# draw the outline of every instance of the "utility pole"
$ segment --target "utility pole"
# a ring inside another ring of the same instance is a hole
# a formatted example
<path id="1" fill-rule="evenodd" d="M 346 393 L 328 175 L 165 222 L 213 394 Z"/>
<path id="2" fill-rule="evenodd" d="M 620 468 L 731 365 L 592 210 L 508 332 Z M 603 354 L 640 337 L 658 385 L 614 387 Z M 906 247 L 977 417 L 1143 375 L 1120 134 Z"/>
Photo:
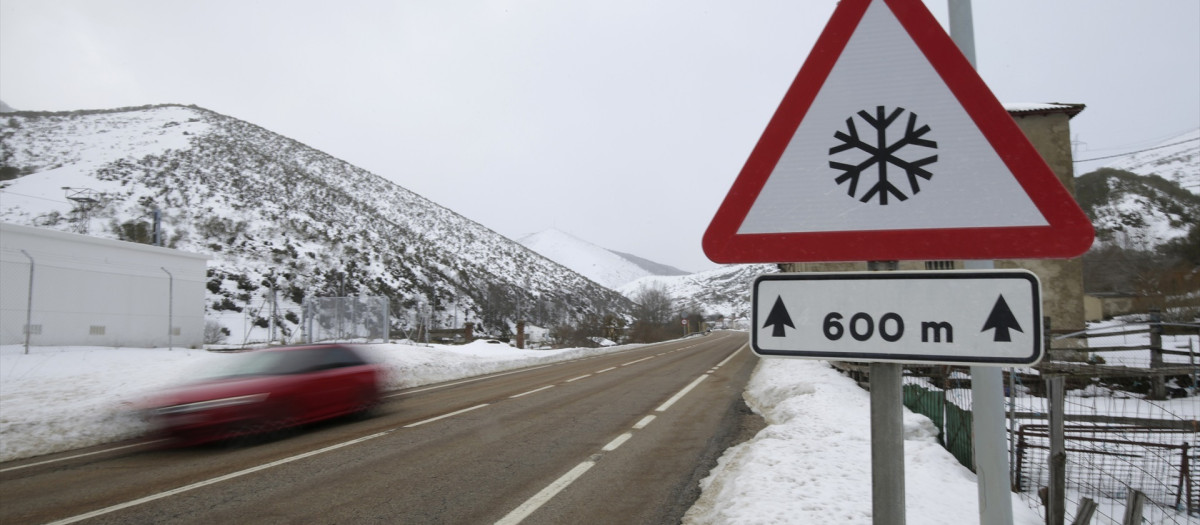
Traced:
<path id="1" fill-rule="evenodd" d="M 20 252 L 30 260 L 30 266 L 29 281 L 27 299 L 27 314 L 25 330 L 24 352 L 27 356 L 29 352 L 30 338 L 32 330 L 31 318 L 32 312 L 32 305 L 34 281 L 35 260 L 22 248 Z"/>
<path id="2" fill-rule="evenodd" d="M 168 317 L 168 344 L 169 350 L 173 350 L 173 274 L 164 267 L 160 267 L 169 277 L 169 294 Z"/>
<path id="3" fill-rule="evenodd" d="M 160 247 L 163 246 L 163 238 L 161 228 L 161 222 L 162 214 L 160 209 L 156 206 L 153 211 L 153 244 Z"/>
<path id="4" fill-rule="evenodd" d="M 273 270 L 270 279 L 270 290 L 271 308 L 269 324 L 269 344 L 275 342 L 277 305 L 276 300 L 276 287 L 274 273 Z"/>

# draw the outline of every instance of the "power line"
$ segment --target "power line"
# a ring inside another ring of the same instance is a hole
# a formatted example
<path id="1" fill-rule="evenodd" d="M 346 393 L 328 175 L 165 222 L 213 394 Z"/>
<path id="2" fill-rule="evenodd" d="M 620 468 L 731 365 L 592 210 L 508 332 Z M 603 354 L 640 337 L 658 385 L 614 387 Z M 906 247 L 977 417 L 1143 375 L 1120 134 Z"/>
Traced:
<path id="1" fill-rule="evenodd" d="M 1135 154 L 1169 147 L 1183 144 L 1194 141 L 1200 140 L 1200 137 L 1197 137 L 1170 144 L 1163 145 L 1144 149 L 1125 153 L 1087 159 L 1075 160 L 1072 162 L 1077 163 L 1093 161 L 1126 156 Z"/>
<path id="2" fill-rule="evenodd" d="M 25 194 L 14 192 L 7 190 L 2 190 L 0 193 L 4 193 L 31 198 L 49 201 L 64 204 L 72 204 L 62 200 L 53 199 L 44 197 Z"/>

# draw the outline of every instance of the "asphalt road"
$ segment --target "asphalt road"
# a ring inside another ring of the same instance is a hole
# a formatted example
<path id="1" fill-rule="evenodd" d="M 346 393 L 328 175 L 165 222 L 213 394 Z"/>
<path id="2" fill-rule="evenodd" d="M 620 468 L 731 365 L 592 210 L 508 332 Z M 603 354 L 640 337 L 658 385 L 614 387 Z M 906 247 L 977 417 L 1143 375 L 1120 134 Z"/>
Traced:
<path id="1" fill-rule="evenodd" d="M 748 349 L 746 333 L 717 331 L 712 334 L 573 361 L 392 392 L 376 417 L 362 421 L 340 420 L 312 426 L 284 438 L 237 448 L 156 449 L 153 445 L 119 444 L 0 464 L 0 523 L 503 523 L 507 524 L 676 523 L 698 495 L 698 481 L 708 473 L 723 450 L 755 430 L 760 421 L 745 408 L 740 396 L 758 358 Z"/>

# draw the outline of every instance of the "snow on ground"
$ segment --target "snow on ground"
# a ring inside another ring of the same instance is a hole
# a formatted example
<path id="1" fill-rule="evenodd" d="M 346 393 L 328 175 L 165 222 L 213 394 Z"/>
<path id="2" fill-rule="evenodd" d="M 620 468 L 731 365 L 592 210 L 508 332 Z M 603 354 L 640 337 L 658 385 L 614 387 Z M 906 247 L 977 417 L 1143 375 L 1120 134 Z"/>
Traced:
<path id="1" fill-rule="evenodd" d="M 765 418 L 769 426 L 748 441 L 727 450 L 712 473 L 701 482 L 703 494 L 685 517 L 684 524 L 764 524 L 825 523 L 868 524 L 872 522 L 870 411 L 870 394 L 820 360 L 762 359 L 744 394 L 748 404 Z M 938 430 L 928 418 L 904 410 L 906 522 L 915 525 L 956 525 L 979 522 L 976 475 L 956 461 L 937 441 Z M 1040 525 L 1043 520 L 1014 495 L 1012 499 L 1015 525 Z"/>
<path id="2" fill-rule="evenodd" d="M 702 481 L 703 494 L 684 519 L 689 524 L 871 523 L 869 394 L 820 360 L 761 359 L 743 397 L 769 424 L 749 441 L 727 450 L 712 473 Z M 228 358 L 229 354 L 199 350 L 74 347 L 33 347 L 27 356 L 20 345 L 0 346 L 0 462 L 136 437 L 147 429 L 129 410 L 155 390 L 187 379 L 189 372 Z M 603 349 L 518 350 L 505 345 L 480 341 L 464 346 L 389 344 L 368 345 L 369 351 L 387 370 L 387 388 L 405 388 L 632 348 L 627 345 Z M 904 411 L 907 522 L 914 525 L 978 523 L 976 477 L 937 443 L 937 430 L 927 418 Z M 1020 499 L 1012 497 L 1015 525 L 1039 525 L 1043 520 Z"/>

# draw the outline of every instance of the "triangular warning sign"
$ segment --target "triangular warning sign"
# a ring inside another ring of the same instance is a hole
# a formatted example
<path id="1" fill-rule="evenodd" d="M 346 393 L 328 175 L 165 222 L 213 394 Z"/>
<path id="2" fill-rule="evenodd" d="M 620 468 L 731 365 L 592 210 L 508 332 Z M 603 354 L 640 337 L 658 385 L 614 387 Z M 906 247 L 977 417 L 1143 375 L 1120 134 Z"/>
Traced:
<path id="1" fill-rule="evenodd" d="M 709 258 L 720 263 L 951 259 L 1065 258 L 1080 255 L 1090 247 L 1095 234 L 1089 220 L 969 63 L 920 0 L 842 0 L 827 25 L 708 228 L 702 244 Z"/>

